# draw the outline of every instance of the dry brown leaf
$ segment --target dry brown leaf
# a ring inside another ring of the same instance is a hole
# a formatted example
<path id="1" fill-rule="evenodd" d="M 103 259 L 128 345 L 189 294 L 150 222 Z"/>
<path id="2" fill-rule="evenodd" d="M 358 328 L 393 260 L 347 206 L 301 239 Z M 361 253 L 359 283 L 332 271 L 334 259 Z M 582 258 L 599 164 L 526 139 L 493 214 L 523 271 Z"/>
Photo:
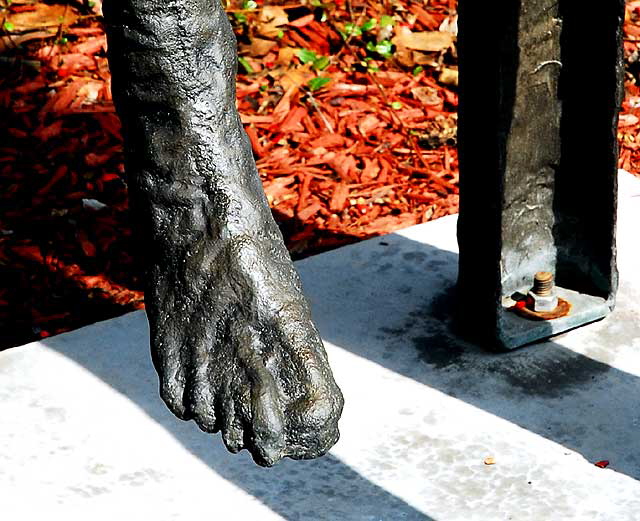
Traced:
<path id="1" fill-rule="evenodd" d="M 439 31 L 452 33 L 454 35 L 458 35 L 458 15 L 454 15 L 445 18 L 439 27 Z"/>
<path id="2" fill-rule="evenodd" d="M 413 64 L 416 65 L 429 66 L 427 67 L 439 68 L 441 65 L 441 55 L 436 53 L 428 53 L 413 51 L 412 56 Z"/>
<path id="3" fill-rule="evenodd" d="M 296 49 L 292 47 L 281 47 L 278 51 L 278 56 L 275 62 L 280 65 L 290 65 L 296 53 Z"/>
<path id="4" fill-rule="evenodd" d="M 413 67 L 418 65 L 435 68 L 439 68 L 441 65 L 441 54 L 433 52 L 429 53 L 417 51 L 413 51 L 404 47 L 399 47 L 394 56 L 398 62 L 406 67 Z"/>
<path id="5" fill-rule="evenodd" d="M 441 52 L 451 47 L 454 42 L 454 36 L 449 32 L 433 31 L 417 32 L 413 32 L 407 27 L 402 26 L 397 28 L 396 35 L 392 41 L 396 46 L 416 50 L 427 52 Z"/>
<path id="6" fill-rule="evenodd" d="M 271 25 L 277 26 L 286 25 L 289 21 L 288 16 L 283 8 L 278 6 L 263 6 L 260 11 L 258 20 L 262 23 L 273 24 Z"/>
<path id="7" fill-rule="evenodd" d="M 306 65 L 289 70 L 280 78 L 280 83 L 285 90 L 289 90 L 291 86 L 301 87 L 305 85 L 309 79 L 315 76 L 310 69 L 310 64 L 306 64 Z"/>
<path id="8" fill-rule="evenodd" d="M 251 42 L 251 46 L 247 46 L 251 56 L 259 57 L 264 56 L 270 52 L 277 44 L 271 40 L 254 37 Z"/>
<path id="9" fill-rule="evenodd" d="M 14 36 L 2 36 L 0 39 L 0 53 L 3 53 L 8 50 L 27 42 L 37 39 L 41 39 L 54 37 L 56 34 L 55 30 L 50 32 L 46 31 L 37 31 L 35 32 L 30 32 L 26 34 Z"/>
<path id="10" fill-rule="evenodd" d="M 442 101 L 438 89 L 428 86 L 423 87 L 416 87 L 411 89 L 411 92 L 416 99 L 426 105 L 429 106 L 439 105 Z"/>
<path id="11" fill-rule="evenodd" d="M 399 62 L 402 65 L 406 67 L 413 67 L 415 64 L 413 56 L 413 52 L 405 48 L 398 48 L 394 55 L 395 60 Z"/>
<path id="12" fill-rule="evenodd" d="M 12 32 L 19 32 L 50 27 L 57 27 L 62 24 L 67 26 L 73 24 L 79 16 L 73 8 L 59 4 L 50 5 L 42 3 L 36 3 L 36 10 L 32 11 L 20 12 L 11 14 L 7 17 L 7 21 L 13 24 Z"/>
<path id="13" fill-rule="evenodd" d="M 263 6 L 258 19 L 257 30 L 259 35 L 269 38 L 277 37 L 281 30 L 280 26 L 283 26 L 289 22 L 288 17 L 285 11 L 282 7 L 274 6 Z"/>
<path id="14" fill-rule="evenodd" d="M 447 85 L 458 86 L 458 81 L 459 75 L 458 70 L 445 67 L 441 72 L 439 78 L 440 83 Z"/>

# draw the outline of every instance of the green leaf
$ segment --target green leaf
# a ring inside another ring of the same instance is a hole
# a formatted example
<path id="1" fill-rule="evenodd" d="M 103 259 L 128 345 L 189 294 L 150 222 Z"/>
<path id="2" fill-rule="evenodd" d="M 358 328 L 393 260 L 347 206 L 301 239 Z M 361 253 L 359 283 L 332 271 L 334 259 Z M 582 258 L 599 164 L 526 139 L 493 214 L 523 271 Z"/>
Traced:
<path id="1" fill-rule="evenodd" d="M 296 53 L 297 56 L 303 64 L 316 62 L 317 56 L 315 52 L 307 49 L 299 49 Z"/>
<path id="2" fill-rule="evenodd" d="M 420 66 L 416 66 L 412 71 L 414 76 L 416 76 L 421 73 L 424 69 L 424 67 Z"/>
<path id="3" fill-rule="evenodd" d="M 372 18 L 367 21 L 363 24 L 360 27 L 362 31 L 368 31 L 374 28 L 377 24 L 377 20 Z"/>
<path id="4" fill-rule="evenodd" d="M 355 24 L 351 23 L 347 23 L 346 25 L 345 23 L 345 32 L 347 35 L 356 36 L 361 36 L 362 32 L 362 30 Z"/>
<path id="5" fill-rule="evenodd" d="M 391 103 L 391 107 L 395 110 L 398 110 L 403 108 L 403 107 L 402 103 L 398 101 L 395 101 Z"/>
<path id="6" fill-rule="evenodd" d="M 395 25 L 395 21 L 392 17 L 387 15 L 383 15 L 380 20 L 380 26 L 382 27 L 393 26 Z"/>
<path id="7" fill-rule="evenodd" d="M 238 57 L 238 60 L 240 64 L 245 70 L 248 74 L 251 74 L 255 72 L 254 70 L 248 61 L 243 57 Z"/>
<path id="8" fill-rule="evenodd" d="M 245 0 L 243 3 L 243 9 L 256 9 L 258 6 L 258 4 L 253 0 Z"/>
<path id="9" fill-rule="evenodd" d="M 247 21 L 247 17 L 242 13 L 237 12 L 233 13 L 237 21 L 241 23 L 246 23 Z"/>
<path id="10" fill-rule="evenodd" d="M 388 58 L 392 56 L 392 49 L 393 45 L 390 41 L 386 40 L 382 40 L 382 41 L 377 43 L 375 47 L 375 51 L 383 57 Z"/>
<path id="11" fill-rule="evenodd" d="M 392 53 L 392 48 L 393 44 L 388 40 L 384 40 L 378 43 L 371 42 L 367 42 L 366 49 L 371 52 L 375 52 L 380 55 L 386 58 L 391 57 Z"/>
<path id="12" fill-rule="evenodd" d="M 309 80 L 307 84 L 310 90 L 314 91 L 318 90 L 328 84 L 331 80 L 331 78 L 327 77 L 317 77 L 310 80 Z"/>
<path id="13" fill-rule="evenodd" d="M 8 21 L 6 21 L 3 26 L 6 31 L 13 31 L 15 27 L 14 24 Z"/>
<path id="14" fill-rule="evenodd" d="M 321 56 L 316 59 L 313 63 L 313 68 L 316 70 L 324 70 L 330 63 L 330 58 L 326 56 Z"/>
<path id="15" fill-rule="evenodd" d="M 278 32 L 276 37 L 278 38 L 276 39 L 280 39 L 283 38 L 284 34 L 285 33 L 281 30 L 278 31 L 280 32 Z"/>

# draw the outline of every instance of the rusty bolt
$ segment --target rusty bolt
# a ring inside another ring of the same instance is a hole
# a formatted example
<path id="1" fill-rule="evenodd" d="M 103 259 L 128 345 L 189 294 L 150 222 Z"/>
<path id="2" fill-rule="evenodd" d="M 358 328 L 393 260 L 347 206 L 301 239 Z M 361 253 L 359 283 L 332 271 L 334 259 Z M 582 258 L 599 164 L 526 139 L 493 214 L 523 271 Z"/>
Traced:
<path id="1" fill-rule="evenodd" d="M 529 293 L 530 309 L 536 312 L 550 312 L 556 309 L 558 305 L 558 298 L 555 293 L 554 288 L 554 277 L 552 273 L 548 272 L 537 272 L 534 277 L 534 283 L 533 287 Z"/>
<path id="2" fill-rule="evenodd" d="M 537 272 L 534 277 L 534 285 L 532 290 L 536 295 L 541 296 L 548 296 L 552 293 L 554 285 L 554 277 L 552 273 L 548 272 Z"/>

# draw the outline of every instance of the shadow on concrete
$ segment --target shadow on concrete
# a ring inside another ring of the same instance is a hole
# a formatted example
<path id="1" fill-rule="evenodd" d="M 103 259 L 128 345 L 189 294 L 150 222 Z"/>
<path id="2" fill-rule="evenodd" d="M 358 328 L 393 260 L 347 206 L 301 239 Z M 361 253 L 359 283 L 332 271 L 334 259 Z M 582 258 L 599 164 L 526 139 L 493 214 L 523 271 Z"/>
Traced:
<path id="1" fill-rule="evenodd" d="M 636 448 L 640 417 L 635 398 L 640 396 L 640 378 L 550 341 L 503 354 L 489 353 L 454 336 L 450 331 L 458 255 L 396 234 L 349 246 L 335 252 L 306 259 L 297 263 L 320 330 L 327 341 L 418 382 L 491 413 L 579 453 L 590 462 L 609 459 L 612 469 L 639 480 L 640 464 Z M 212 470 L 250 494 L 287 520 L 330 519 L 361 521 L 372 519 L 427 520 L 432 519 L 396 496 L 384 490 L 330 454 L 315 461 L 285 462 L 268 471 L 255 466 L 246 453 L 234 456 L 227 453 L 219 439 L 194 433 L 194 424 L 177 421 L 162 405 L 156 394 L 157 382 L 146 346 L 148 339 L 141 312 L 121 317 L 117 328 L 112 321 L 93 325 L 91 335 L 110 337 L 103 352 L 83 350 L 83 339 L 73 340 L 73 334 L 50 338 L 42 343 L 80 364 L 134 402 Z M 604 325 L 590 341 L 598 358 L 614 357 L 618 347 L 629 345 L 638 334 L 638 324 L 630 324 L 623 335 Z M 141 349 L 121 350 L 122 345 L 136 345 Z M 137 371 L 125 370 L 132 363 Z M 312 504 L 321 506 L 311 512 Z"/>
<path id="2" fill-rule="evenodd" d="M 148 353 L 148 336 L 142 311 L 91 326 L 91 338 L 108 338 L 107 342 L 96 341 L 98 348 L 86 349 L 87 335 L 72 333 L 47 339 L 41 343 L 79 364 L 94 374 L 137 405 L 156 422 L 173 435 L 176 440 L 219 475 L 254 497 L 276 513 L 289 521 L 367 521 L 374 520 L 433 521 L 432 518 L 416 509 L 403 500 L 372 482 L 331 454 L 315 460 L 307 461 L 285 460 L 269 470 L 256 466 L 246 451 L 236 455 L 228 454 L 219 436 L 201 433 L 193 422 L 184 422 L 177 419 L 169 412 L 159 398 L 157 391 L 158 381 Z M 121 346 L 132 346 L 136 349 L 123 350 Z M 217 492 L 212 490 L 212 498 Z"/>
<path id="3" fill-rule="evenodd" d="M 640 459 L 638 455 L 640 378 L 608 365 L 620 351 L 632 347 L 634 339 L 640 337 L 640 325 L 633 318 L 633 311 L 623 307 L 638 300 L 625 295 L 624 285 L 616 313 L 591 331 L 582 329 L 568 335 L 585 334 L 585 352 L 594 358 L 577 353 L 559 343 L 564 336 L 505 353 L 492 353 L 466 342 L 452 332 L 458 255 L 396 234 L 343 248 L 341 256 L 319 256 L 299 263 L 307 294 L 311 297 L 315 320 L 325 340 L 425 385 L 498 416 L 581 454 L 589 462 L 611 460 L 611 469 L 640 480 Z M 314 278 L 311 273 L 318 270 L 323 276 Z"/>

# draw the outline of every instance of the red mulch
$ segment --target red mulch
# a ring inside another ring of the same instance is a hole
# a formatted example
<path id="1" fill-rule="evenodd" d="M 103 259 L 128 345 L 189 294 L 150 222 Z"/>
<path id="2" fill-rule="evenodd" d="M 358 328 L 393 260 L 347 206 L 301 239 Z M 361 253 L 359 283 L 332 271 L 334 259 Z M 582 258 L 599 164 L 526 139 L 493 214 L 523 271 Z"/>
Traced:
<path id="1" fill-rule="evenodd" d="M 315 2 L 262 6 L 262 2 L 232 2 L 228 10 L 238 37 L 241 64 L 237 90 L 239 108 L 253 147 L 265 190 L 293 256 L 297 258 L 457 212 L 456 107 L 455 0 L 376 2 L 369 0 L 335 0 L 328 9 L 313 6 Z M 0 40 L 0 103 L 4 121 L 0 136 L 0 195 L 3 211 L 0 217 L 0 349 L 55 334 L 143 307 L 140 271 L 133 256 L 119 122 L 113 110 L 99 2 L 89 9 L 84 2 L 0 1 L 0 19 L 5 30 Z M 628 1 L 625 50 L 628 67 L 627 95 L 620 129 L 621 167 L 640 172 L 637 136 L 640 113 L 640 93 L 638 89 L 640 25 L 640 1 Z"/>

